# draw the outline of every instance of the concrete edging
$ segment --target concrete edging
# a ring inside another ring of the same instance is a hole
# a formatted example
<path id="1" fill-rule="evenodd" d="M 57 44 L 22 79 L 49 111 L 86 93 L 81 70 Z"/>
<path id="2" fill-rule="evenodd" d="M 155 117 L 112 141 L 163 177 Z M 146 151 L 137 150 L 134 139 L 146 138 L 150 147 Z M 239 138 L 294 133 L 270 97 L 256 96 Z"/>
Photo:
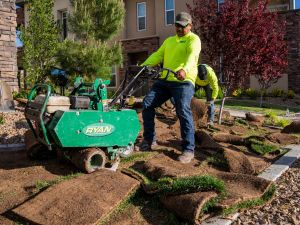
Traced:
<path id="1" fill-rule="evenodd" d="M 274 163 L 258 176 L 267 180 L 274 181 L 276 181 L 284 172 L 288 170 L 291 165 L 298 159 L 300 158 L 300 145 L 289 145 L 284 148 L 291 150 L 284 155 L 276 161 Z M 229 225 L 233 223 L 239 216 L 239 212 L 229 216 L 225 218 L 220 217 L 222 216 L 217 216 L 209 219 L 200 224 L 203 225 Z"/>

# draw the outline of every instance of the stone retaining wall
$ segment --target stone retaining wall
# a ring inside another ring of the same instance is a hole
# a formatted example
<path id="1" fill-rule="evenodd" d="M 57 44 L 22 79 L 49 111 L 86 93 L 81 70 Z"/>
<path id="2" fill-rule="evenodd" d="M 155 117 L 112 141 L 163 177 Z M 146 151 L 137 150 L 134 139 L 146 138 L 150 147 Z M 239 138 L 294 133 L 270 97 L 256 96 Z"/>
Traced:
<path id="1" fill-rule="evenodd" d="M 17 53 L 16 44 L 16 11 L 15 0 L 1 0 L 0 3 L 0 80 L 4 81 L 10 85 L 12 91 L 18 91 L 17 70 L 17 64 L 16 51 Z"/>

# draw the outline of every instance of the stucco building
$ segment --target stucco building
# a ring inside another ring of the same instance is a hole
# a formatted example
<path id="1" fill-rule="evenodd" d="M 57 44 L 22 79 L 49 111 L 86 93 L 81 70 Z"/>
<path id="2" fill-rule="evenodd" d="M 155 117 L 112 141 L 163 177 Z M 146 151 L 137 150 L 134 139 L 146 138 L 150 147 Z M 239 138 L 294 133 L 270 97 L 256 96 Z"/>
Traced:
<path id="1" fill-rule="evenodd" d="M 116 88 L 122 80 L 127 66 L 131 64 L 136 64 L 143 61 L 153 52 L 154 52 L 167 37 L 174 34 L 174 25 L 175 16 L 178 12 L 187 11 L 187 4 L 192 4 L 194 0 L 123 0 L 126 12 L 124 28 L 115 40 L 122 41 L 123 51 L 123 55 L 124 61 L 121 67 L 112 69 L 113 77 L 111 82 Z M 294 63 L 299 62 L 299 42 L 299 24 L 300 20 L 298 16 L 299 12 L 294 10 L 288 11 L 295 8 L 295 0 L 272 0 L 269 7 L 270 11 L 283 11 L 287 20 L 287 39 L 289 47 L 289 68 L 286 75 L 281 78 L 277 85 L 285 90 L 292 89 L 300 93 L 297 83 L 300 88 L 300 70 L 295 67 Z M 55 18 L 62 29 L 61 38 L 73 38 L 72 34 L 68 32 L 67 25 L 67 16 L 72 10 L 71 5 L 69 0 L 55 0 L 53 11 Z M 25 11 L 24 15 L 25 21 L 27 16 L 26 9 L 26 4 L 24 7 L 24 0 L 15 0 Z M 254 79 L 250 81 L 252 87 L 257 85 Z M 217 0 L 219 4 L 223 4 L 224 0 Z"/>

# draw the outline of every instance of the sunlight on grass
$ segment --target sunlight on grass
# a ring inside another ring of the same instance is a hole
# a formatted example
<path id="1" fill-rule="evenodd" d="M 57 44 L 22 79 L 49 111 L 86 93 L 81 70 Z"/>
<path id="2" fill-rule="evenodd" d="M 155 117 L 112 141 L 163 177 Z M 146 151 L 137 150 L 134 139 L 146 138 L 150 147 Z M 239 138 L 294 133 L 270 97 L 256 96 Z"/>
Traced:
<path id="1" fill-rule="evenodd" d="M 287 107 L 279 105 L 275 105 L 266 103 L 264 103 L 262 109 L 260 106 L 259 108 L 259 103 L 258 101 L 244 100 L 235 100 L 229 99 L 225 101 L 225 103 L 224 107 L 229 109 L 233 109 L 245 111 L 260 113 L 262 113 L 264 114 L 271 110 L 278 115 L 285 115 L 287 108 Z M 299 112 L 299 108 L 289 107 L 289 111 L 292 113 L 294 113 Z M 216 105 L 220 105 L 221 103 L 221 101 L 216 101 Z"/>

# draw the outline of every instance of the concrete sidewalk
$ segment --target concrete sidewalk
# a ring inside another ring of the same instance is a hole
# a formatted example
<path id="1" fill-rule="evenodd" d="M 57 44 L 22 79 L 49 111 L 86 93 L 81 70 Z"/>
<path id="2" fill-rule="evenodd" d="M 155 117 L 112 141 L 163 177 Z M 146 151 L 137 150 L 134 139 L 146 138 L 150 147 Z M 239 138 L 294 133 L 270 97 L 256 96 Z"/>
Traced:
<path id="1" fill-rule="evenodd" d="M 263 115 L 262 113 L 258 113 L 249 111 L 245 111 L 241 110 L 231 109 L 224 107 L 223 111 L 227 111 L 229 112 L 231 116 L 245 118 L 246 116 L 244 115 L 248 112 L 250 112 L 254 115 Z M 277 117 L 282 118 L 294 121 L 295 120 L 300 120 L 300 113 L 294 113 L 293 115 L 289 116 L 279 116 Z"/>

